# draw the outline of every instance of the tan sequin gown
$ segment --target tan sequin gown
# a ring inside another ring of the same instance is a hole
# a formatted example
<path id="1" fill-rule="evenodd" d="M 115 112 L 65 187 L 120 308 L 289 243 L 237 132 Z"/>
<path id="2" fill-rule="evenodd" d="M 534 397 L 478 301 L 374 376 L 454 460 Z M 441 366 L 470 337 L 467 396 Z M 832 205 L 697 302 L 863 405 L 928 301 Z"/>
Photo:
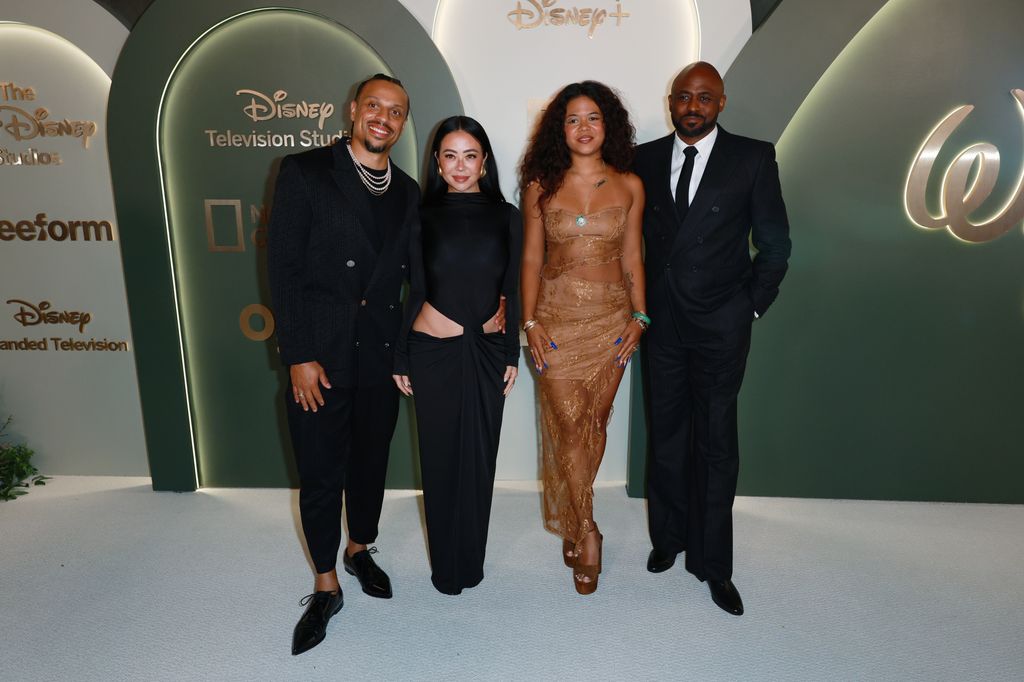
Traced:
<path id="1" fill-rule="evenodd" d="M 608 413 L 617 387 L 616 342 L 631 317 L 631 304 L 623 283 L 588 280 L 576 275 L 579 267 L 599 265 L 621 260 L 627 213 L 624 207 L 612 207 L 586 215 L 587 225 L 577 226 L 576 215 L 560 209 L 549 209 L 543 214 L 547 260 L 541 274 L 541 283 L 535 317 L 559 348 L 545 353 L 548 365 L 539 378 L 542 440 L 545 528 L 575 543 L 591 529 L 594 481 L 604 452 L 608 417 L 601 418 L 603 411 Z"/>

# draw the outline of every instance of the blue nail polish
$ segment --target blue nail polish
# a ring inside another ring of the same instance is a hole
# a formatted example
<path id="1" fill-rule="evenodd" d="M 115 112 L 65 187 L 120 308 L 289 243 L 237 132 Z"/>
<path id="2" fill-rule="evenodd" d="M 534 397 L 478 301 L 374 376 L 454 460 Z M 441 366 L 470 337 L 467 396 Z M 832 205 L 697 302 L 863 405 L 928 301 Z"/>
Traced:
<path id="1" fill-rule="evenodd" d="M 551 347 L 556 350 L 558 349 L 557 345 L 552 341 L 551 340 L 550 345 Z"/>
<path id="2" fill-rule="evenodd" d="M 549 368 L 549 364 L 545 362 L 544 365 L 544 369 Z"/>
<path id="3" fill-rule="evenodd" d="M 620 337 L 615 340 L 614 345 L 618 345 L 620 342 L 621 344 L 622 338 Z"/>

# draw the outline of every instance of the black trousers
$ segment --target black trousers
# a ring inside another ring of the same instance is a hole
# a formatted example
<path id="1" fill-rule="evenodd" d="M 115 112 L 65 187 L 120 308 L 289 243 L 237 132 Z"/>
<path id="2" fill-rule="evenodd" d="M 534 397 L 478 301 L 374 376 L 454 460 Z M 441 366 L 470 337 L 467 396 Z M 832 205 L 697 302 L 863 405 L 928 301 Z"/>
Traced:
<path id="1" fill-rule="evenodd" d="M 409 340 L 410 374 L 415 400 L 425 512 L 433 586 L 442 593 L 457 594 L 480 583 L 484 576 L 483 571 L 497 455 L 504 406 L 505 336 L 499 333 L 484 334 L 473 332 L 449 338 L 438 338 L 412 330 Z"/>
<path id="2" fill-rule="evenodd" d="M 644 356 L 650 424 L 647 481 L 649 531 L 654 548 L 663 552 L 685 552 L 685 569 L 702 579 L 721 580 L 731 579 L 733 563 L 732 510 L 739 472 L 737 402 L 750 345 L 751 322 L 741 323 L 730 329 L 714 331 L 696 329 L 677 319 L 673 324 L 670 311 L 658 311 L 658 324 L 652 326 L 647 336 Z"/>
<path id="3" fill-rule="evenodd" d="M 335 568 L 341 541 L 341 518 L 343 495 L 347 506 L 347 518 L 350 541 L 368 545 L 376 540 L 383 499 L 390 443 L 396 426 L 399 403 L 397 387 L 390 381 L 376 386 L 325 389 L 321 386 L 325 404 L 315 412 L 305 412 L 293 401 L 291 385 L 285 392 L 288 422 L 300 480 L 300 517 L 309 552 L 317 573 L 329 572 Z"/>

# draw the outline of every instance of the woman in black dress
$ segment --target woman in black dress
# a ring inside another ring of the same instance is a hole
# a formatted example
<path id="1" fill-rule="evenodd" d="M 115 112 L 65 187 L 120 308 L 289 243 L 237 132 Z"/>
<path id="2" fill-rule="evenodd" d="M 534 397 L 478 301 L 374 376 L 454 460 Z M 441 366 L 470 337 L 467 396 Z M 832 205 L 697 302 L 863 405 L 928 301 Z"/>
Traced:
<path id="1" fill-rule="evenodd" d="M 502 198 L 489 139 L 478 121 L 458 115 L 442 122 L 434 137 L 432 149 L 436 164 L 431 164 L 421 214 L 421 227 L 413 229 L 410 242 L 411 286 L 404 327 L 396 348 L 394 380 L 405 395 L 414 393 L 429 550 L 433 585 L 442 593 L 456 594 L 481 582 L 504 400 L 516 380 L 519 351 L 518 326 L 518 285 L 522 232 L 520 212 Z M 505 333 L 499 330 L 495 319 L 501 297 L 506 299 Z"/>

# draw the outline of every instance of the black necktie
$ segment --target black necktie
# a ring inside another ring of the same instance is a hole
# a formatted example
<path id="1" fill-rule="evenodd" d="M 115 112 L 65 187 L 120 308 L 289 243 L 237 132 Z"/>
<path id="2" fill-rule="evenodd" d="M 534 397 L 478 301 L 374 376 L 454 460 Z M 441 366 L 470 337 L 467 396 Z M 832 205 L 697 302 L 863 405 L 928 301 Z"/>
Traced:
<path id="1" fill-rule="evenodd" d="M 688 211 L 689 205 L 689 190 L 694 164 L 694 159 L 697 153 L 696 147 L 692 146 L 686 146 L 684 150 L 685 160 L 681 170 L 675 191 L 675 202 L 680 222 L 684 221 Z"/>

